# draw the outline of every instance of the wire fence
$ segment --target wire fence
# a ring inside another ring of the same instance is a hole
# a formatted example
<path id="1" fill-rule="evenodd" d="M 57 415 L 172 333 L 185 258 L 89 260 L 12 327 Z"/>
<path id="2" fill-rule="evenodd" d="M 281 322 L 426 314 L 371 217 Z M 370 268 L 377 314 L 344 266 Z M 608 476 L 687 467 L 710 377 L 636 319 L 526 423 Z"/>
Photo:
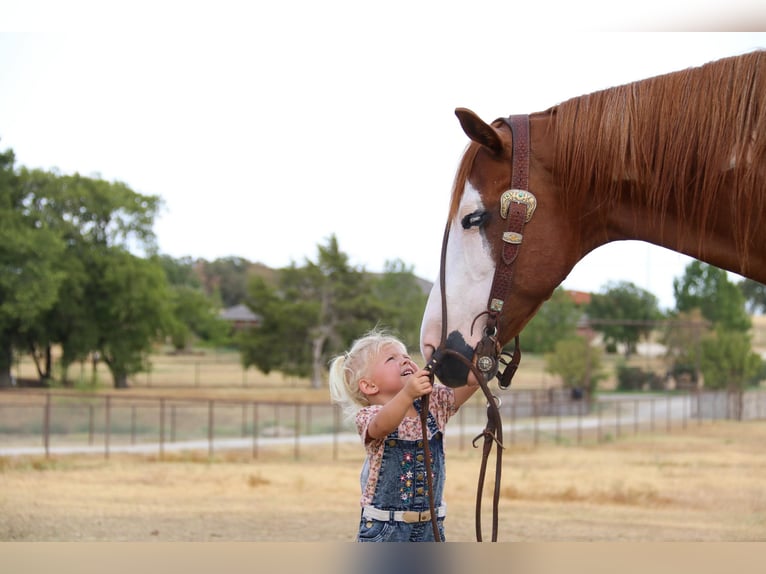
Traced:
<path id="1" fill-rule="evenodd" d="M 340 444 L 360 441 L 352 423 L 343 420 L 340 409 L 335 405 L 190 398 L 120 396 L 116 394 L 89 396 L 58 391 L 0 392 L 0 456 L 92 454 L 109 458 L 112 453 L 131 453 L 155 456 L 161 460 L 171 452 L 192 451 L 206 453 L 211 460 L 220 452 L 236 450 L 257 458 L 267 451 L 298 459 L 318 445 L 329 446 L 331 460 L 337 460 Z M 567 393 L 546 391 L 513 391 L 503 394 L 501 408 L 504 444 L 582 444 L 607 441 L 641 433 L 672 433 L 713 420 L 766 420 L 766 390 L 751 390 L 743 393 L 705 391 L 643 395 L 608 394 L 577 399 Z M 473 401 L 463 406 L 448 426 L 446 439 L 462 450 L 470 447 L 473 437 L 480 434 L 486 421 L 486 406 L 480 401 Z"/>

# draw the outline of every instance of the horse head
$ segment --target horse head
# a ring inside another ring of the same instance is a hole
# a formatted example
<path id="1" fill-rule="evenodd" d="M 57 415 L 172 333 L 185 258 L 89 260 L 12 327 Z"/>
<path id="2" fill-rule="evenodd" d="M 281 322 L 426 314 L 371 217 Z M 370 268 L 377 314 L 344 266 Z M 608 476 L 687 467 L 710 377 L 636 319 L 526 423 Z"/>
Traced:
<path id="1" fill-rule="evenodd" d="M 537 210 L 528 205 L 523 231 L 510 239 L 507 232 L 508 200 L 513 178 L 514 136 L 508 123 L 500 119 L 488 125 L 469 109 L 457 108 L 456 114 L 464 131 L 471 141 L 461 160 L 455 180 L 442 254 L 442 276 L 432 289 L 425 310 L 421 331 L 421 350 L 426 360 L 430 360 L 435 350 L 440 347 L 447 352 L 437 363 L 435 373 L 443 383 L 453 387 L 465 385 L 474 376 L 466 363 L 477 363 L 477 346 L 486 345 L 488 337 L 499 348 L 513 340 L 568 273 L 581 256 L 577 233 L 570 218 L 565 217 L 549 172 L 552 149 L 543 139 L 545 116 L 531 116 L 529 126 L 529 191 L 537 203 Z M 516 242 L 517 247 L 500 310 L 491 311 L 490 292 L 499 266 L 508 266 L 503 255 L 509 241 Z"/>

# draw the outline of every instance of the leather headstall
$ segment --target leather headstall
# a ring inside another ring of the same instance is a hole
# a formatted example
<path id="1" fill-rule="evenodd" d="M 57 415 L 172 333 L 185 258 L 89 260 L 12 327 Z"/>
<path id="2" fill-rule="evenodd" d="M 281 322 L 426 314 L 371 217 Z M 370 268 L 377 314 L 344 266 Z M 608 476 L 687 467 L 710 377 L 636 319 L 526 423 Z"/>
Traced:
<path id="1" fill-rule="evenodd" d="M 486 311 L 487 321 L 483 336 L 475 350 L 477 358 L 477 367 L 484 373 L 488 380 L 497 375 L 503 352 L 497 340 L 498 320 L 510 291 L 514 273 L 514 264 L 523 242 L 524 225 L 530 220 L 537 206 L 536 197 L 528 190 L 529 168 L 529 115 L 513 115 L 502 120 L 511 128 L 513 140 L 513 150 L 511 188 L 503 193 L 500 200 L 500 216 L 508 222 L 502 237 L 502 251 L 496 267 Z M 498 377 L 502 388 L 508 387 L 520 361 L 519 339 L 517 335 L 511 360 L 506 363 L 506 369 Z"/>

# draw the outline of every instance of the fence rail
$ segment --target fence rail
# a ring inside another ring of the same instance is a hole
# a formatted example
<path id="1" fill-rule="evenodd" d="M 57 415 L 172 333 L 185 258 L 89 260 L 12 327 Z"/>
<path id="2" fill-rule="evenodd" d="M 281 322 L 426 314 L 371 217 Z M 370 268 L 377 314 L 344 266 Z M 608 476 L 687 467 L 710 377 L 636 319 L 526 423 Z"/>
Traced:
<path id="1" fill-rule="evenodd" d="M 266 449 L 276 447 L 287 448 L 296 459 L 316 444 L 330 445 L 333 460 L 337 460 L 340 443 L 359 441 L 352 424 L 342 419 L 340 409 L 335 405 L 211 399 L 156 397 L 124 397 L 114 393 L 89 397 L 53 391 L 17 393 L 10 391 L 0 393 L 0 456 L 92 453 L 109 458 L 112 453 L 152 454 L 162 459 L 169 452 L 202 451 L 212 458 L 219 452 L 233 449 L 248 452 L 255 459 Z M 599 442 L 639 433 L 672 432 L 719 419 L 747 420 L 766 419 L 766 390 L 756 390 L 742 393 L 700 391 L 683 394 L 647 395 L 603 395 L 591 401 L 586 398 L 574 400 L 567 394 L 542 391 L 512 391 L 505 394 L 500 408 L 506 444 L 576 444 Z M 462 449 L 469 448 L 472 437 L 481 432 L 485 421 L 485 406 L 478 400 L 462 407 L 448 428 L 447 439 Z"/>

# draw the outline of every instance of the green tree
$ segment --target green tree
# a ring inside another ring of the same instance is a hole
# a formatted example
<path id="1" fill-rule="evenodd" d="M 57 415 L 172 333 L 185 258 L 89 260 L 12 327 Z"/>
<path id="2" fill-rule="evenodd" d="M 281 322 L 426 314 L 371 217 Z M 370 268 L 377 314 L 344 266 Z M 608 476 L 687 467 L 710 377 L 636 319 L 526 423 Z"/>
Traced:
<path id="1" fill-rule="evenodd" d="M 746 309 L 752 314 L 760 312 L 766 312 L 766 285 L 747 278 L 737 284 L 739 289 L 743 295 L 746 305 Z"/>
<path id="2" fill-rule="evenodd" d="M 591 345 L 585 337 L 578 336 L 558 341 L 553 352 L 545 354 L 545 371 L 551 374 L 560 376 L 565 388 L 586 390 L 591 397 L 598 383 L 606 377 L 602 369 L 601 357 L 602 353 L 600 349 Z"/>
<path id="3" fill-rule="evenodd" d="M 0 387 L 10 385 L 14 346 L 26 346 L 25 334 L 32 330 L 36 321 L 55 305 L 64 276 L 58 268 L 57 263 L 65 244 L 35 208 L 39 200 L 35 193 L 35 189 L 27 187 L 14 169 L 15 156 L 10 149 L 0 154 Z"/>
<path id="4" fill-rule="evenodd" d="M 245 333 L 240 339 L 243 365 L 247 368 L 252 365 L 264 372 L 277 369 L 285 373 L 311 377 L 311 385 L 316 388 L 321 386 L 325 367 L 330 357 L 342 351 L 352 340 L 380 320 L 381 308 L 372 300 L 370 283 L 364 271 L 349 265 L 347 255 L 341 252 L 336 237 L 332 235 L 325 245 L 319 245 L 316 263 L 308 260 L 300 268 L 293 264 L 280 272 L 279 287 L 272 287 L 261 277 L 251 279 L 248 306 L 261 317 L 261 324 Z"/>
<path id="5" fill-rule="evenodd" d="M 170 285 L 173 286 L 185 286 L 202 290 L 203 286 L 202 282 L 196 268 L 199 263 L 190 257 L 174 258 L 168 255 L 162 254 L 157 254 L 157 261 L 163 269 Z M 205 265 L 202 261 L 198 265 Z"/>
<path id="6" fill-rule="evenodd" d="M 760 373 L 762 366 L 762 361 L 759 355 L 753 352 L 749 335 L 740 331 L 729 331 L 720 327 L 704 337 L 702 341 L 702 369 L 706 388 L 717 389 L 725 389 L 733 391 L 742 391 L 755 376 Z"/>
<path id="7" fill-rule="evenodd" d="M 217 259 L 211 262 L 201 261 L 200 268 L 206 290 L 209 295 L 219 297 L 224 307 L 230 307 L 244 302 L 248 295 L 248 282 L 251 276 L 250 270 L 252 265 L 248 260 L 240 257 L 228 257 Z"/>
<path id="8" fill-rule="evenodd" d="M 587 309 L 587 313 L 594 329 L 602 333 L 607 344 L 615 345 L 621 343 L 625 345 L 625 355 L 628 356 L 635 352 L 637 344 L 642 337 L 648 337 L 654 327 L 653 322 L 661 317 L 657 298 L 651 293 L 638 287 L 632 282 L 611 282 L 606 285 L 604 293 L 593 295 Z"/>
<path id="9" fill-rule="evenodd" d="M 171 301 L 171 318 L 168 332 L 173 346 L 178 352 L 187 349 L 195 340 L 208 344 L 221 346 L 227 343 L 228 325 L 218 317 L 222 306 L 217 297 L 207 295 L 195 270 L 195 262 L 190 258 L 174 259 L 166 255 L 160 255 L 156 259 L 164 271 L 169 284 Z"/>
<path id="10" fill-rule="evenodd" d="M 683 277 L 674 279 L 673 288 L 677 311 L 686 312 L 698 307 L 704 318 L 716 326 L 720 326 L 727 330 L 747 332 L 751 326 L 751 321 L 745 310 L 745 299 L 739 288 L 729 281 L 727 272 L 711 265 L 696 260 L 687 265 Z"/>
<path id="11" fill-rule="evenodd" d="M 380 275 L 373 278 L 371 283 L 372 297 L 380 307 L 380 316 L 385 318 L 384 325 L 397 335 L 410 348 L 418 348 L 422 318 L 428 296 L 421 281 L 414 275 L 413 268 L 406 265 L 402 260 L 398 259 L 393 261 L 386 261 L 384 272 Z"/>
<path id="12" fill-rule="evenodd" d="M 553 351 L 557 342 L 575 336 L 578 322 L 583 312 L 579 309 L 563 287 L 558 287 L 554 292 L 549 300 L 544 303 L 538 312 L 530 321 L 523 331 L 522 338 L 524 350 L 533 353 L 543 353 Z"/>
<path id="13" fill-rule="evenodd" d="M 98 351 L 110 364 L 116 388 L 127 385 L 127 376 L 135 371 L 135 346 L 146 348 L 158 334 L 154 328 L 144 328 L 146 323 L 167 323 L 164 306 L 144 308 L 145 316 L 135 312 L 136 306 L 110 310 L 125 313 L 119 326 L 108 320 L 110 307 L 118 307 L 127 303 L 125 296 L 129 290 L 134 300 L 145 296 L 147 301 L 159 302 L 161 297 L 167 297 L 167 286 L 159 264 L 147 259 L 138 264 L 128 249 L 141 249 L 151 256 L 156 249 L 153 222 L 160 204 L 159 197 L 140 195 L 123 183 L 80 176 L 22 169 L 18 177 L 33 194 L 29 203 L 38 215 L 64 242 L 66 249 L 57 262 L 58 269 L 64 277 L 61 292 L 53 307 L 25 332 L 32 356 L 50 357 L 50 344 L 59 343 L 62 349 L 61 366 L 65 383 L 68 368 L 74 360 L 83 360 L 90 352 Z M 123 272 L 129 268 L 138 274 L 117 286 L 106 284 L 110 275 Z M 145 278 L 152 273 L 162 278 L 161 286 Z M 139 345 L 137 339 L 140 332 L 152 338 Z M 147 294 L 136 293 L 142 286 L 151 290 Z M 147 268 L 157 267 L 149 273 Z"/>
<path id="14" fill-rule="evenodd" d="M 170 285 L 170 319 L 167 329 L 172 345 L 176 351 L 182 351 L 188 349 L 194 341 L 200 341 L 207 344 L 216 345 L 222 345 L 226 343 L 227 332 L 229 327 L 227 323 L 219 318 L 220 307 L 200 289 L 185 285 Z"/>
<path id="15" fill-rule="evenodd" d="M 165 275 L 160 265 L 154 261 L 138 257 L 118 248 L 111 248 L 100 262 L 101 275 L 93 286 L 96 292 L 109 295 L 102 298 L 92 300 L 98 332 L 97 349 L 111 372 L 115 388 L 127 388 L 129 376 L 146 369 L 148 357 L 153 343 L 167 330 L 171 315 L 169 292 Z"/>
<path id="16" fill-rule="evenodd" d="M 660 342 L 666 349 L 665 357 L 668 369 L 678 381 L 682 377 L 686 377 L 695 382 L 700 378 L 702 353 L 701 340 L 710 330 L 710 323 L 702 317 L 700 309 L 695 308 L 689 311 L 669 313 L 667 322 L 661 332 Z"/>

